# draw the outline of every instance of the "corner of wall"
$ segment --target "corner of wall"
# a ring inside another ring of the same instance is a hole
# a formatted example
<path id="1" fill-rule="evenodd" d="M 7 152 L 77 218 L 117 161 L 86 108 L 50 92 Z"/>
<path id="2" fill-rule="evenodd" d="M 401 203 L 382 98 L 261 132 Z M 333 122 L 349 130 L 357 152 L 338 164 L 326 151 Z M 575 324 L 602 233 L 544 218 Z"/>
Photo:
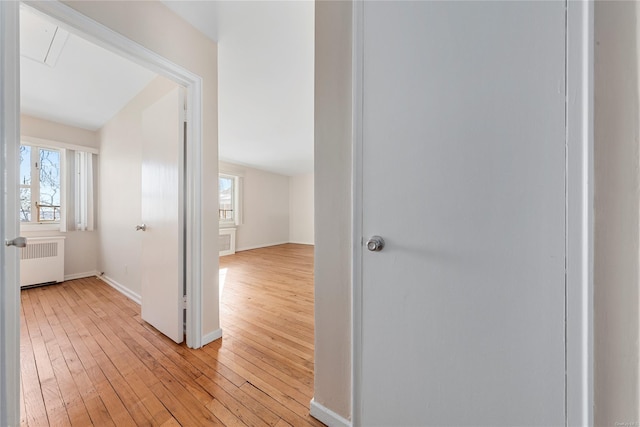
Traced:
<path id="1" fill-rule="evenodd" d="M 315 243 L 314 230 L 314 173 L 289 176 L 289 242 L 292 243 L 312 245 Z"/>
<path id="2" fill-rule="evenodd" d="M 351 427 L 352 424 L 351 421 L 343 417 L 319 403 L 313 398 L 310 403 L 310 415 L 325 424 L 330 427 Z"/>
<path id="3" fill-rule="evenodd" d="M 640 421 L 640 364 L 639 349 L 640 317 L 639 309 L 640 291 L 640 157 L 639 151 L 640 121 L 638 71 L 638 25 L 640 14 L 637 2 L 595 2 L 594 88 L 595 92 L 594 120 L 595 217 L 594 240 L 594 349 L 595 356 L 594 377 L 595 425 L 637 425 Z"/>
<path id="4" fill-rule="evenodd" d="M 352 385 L 351 344 L 352 238 L 351 224 L 352 138 L 352 46 L 352 2 L 317 1 L 315 5 L 315 144 L 314 152 L 315 172 L 314 180 L 315 262 L 315 363 L 314 400 L 346 420 L 351 416 Z"/>

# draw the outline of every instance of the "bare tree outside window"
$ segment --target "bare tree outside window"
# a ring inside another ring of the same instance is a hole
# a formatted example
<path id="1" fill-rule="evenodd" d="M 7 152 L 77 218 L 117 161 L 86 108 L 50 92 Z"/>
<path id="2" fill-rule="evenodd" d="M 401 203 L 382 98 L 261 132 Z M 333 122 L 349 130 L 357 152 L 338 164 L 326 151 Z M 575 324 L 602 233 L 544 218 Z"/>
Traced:
<path id="1" fill-rule="evenodd" d="M 39 192 L 40 198 L 38 207 L 39 215 L 38 221 L 60 221 L 60 151 L 40 149 L 40 161 L 39 166 L 40 190 Z"/>
<path id="2" fill-rule="evenodd" d="M 20 222 L 60 222 L 61 169 L 61 153 L 57 150 L 20 145 Z"/>

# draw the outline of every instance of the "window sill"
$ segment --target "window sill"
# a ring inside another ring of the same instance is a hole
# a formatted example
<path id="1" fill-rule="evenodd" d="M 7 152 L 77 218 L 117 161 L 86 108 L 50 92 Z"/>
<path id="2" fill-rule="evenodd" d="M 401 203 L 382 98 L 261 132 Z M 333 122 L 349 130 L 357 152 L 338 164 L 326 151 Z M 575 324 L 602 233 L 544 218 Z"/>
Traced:
<path id="1" fill-rule="evenodd" d="M 219 224 L 219 228 L 221 229 L 232 228 L 236 228 L 236 226 L 235 222 L 220 222 Z"/>
<path id="2" fill-rule="evenodd" d="M 59 222 L 54 224 L 21 224 L 20 227 L 20 231 L 60 231 L 60 226 Z"/>

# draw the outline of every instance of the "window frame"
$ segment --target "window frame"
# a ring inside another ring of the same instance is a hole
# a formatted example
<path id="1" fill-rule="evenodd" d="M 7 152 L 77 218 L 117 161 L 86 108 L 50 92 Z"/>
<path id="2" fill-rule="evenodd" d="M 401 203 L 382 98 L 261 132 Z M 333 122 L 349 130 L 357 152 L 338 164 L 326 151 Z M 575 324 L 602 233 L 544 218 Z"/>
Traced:
<path id="1" fill-rule="evenodd" d="M 66 207 L 68 179 L 67 164 L 66 165 L 67 150 L 82 151 L 98 155 L 100 154 L 100 150 L 96 147 L 68 143 L 54 140 L 22 135 L 20 138 L 20 145 L 25 145 L 34 146 L 47 149 L 54 149 L 60 151 L 61 155 L 61 168 L 60 172 L 61 178 L 61 208 L 60 222 L 54 223 L 20 222 L 20 231 L 54 231 L 67 232 L 66 227 L 62 228 L 66 219 Z"/>
<path id="2" fill-rule="evenodd" d="M 232 182 L 232 210 L 233 214 L 232 218 L 220 218 L 220 192 L 218 192 L 219 216 L 219 228 L 231 228 L 240 225 L 241 221 L 241 215 L 240 176 L 228 173 L 220 172 L 219 171 L 218 178 L 219 183 L 221 178 L 230 179 Z"/>
<path id="3" fill-rule="evenodd" d="M 31 192 L 30 197 L 31 217 L 31 221 L 24 221 L 20 220 L 20 229 L 23 231 L 29 231 L 60 230 L 64 215 L 66 173 L 65 156 L 66 150 L 61 147 L 46 143 L 31 141 L 21 137 L 20 146 L 26 146 L 30 147 L 30 176 L 31 182 L 29 185 L 19 184 L 19 188 L 30 188 Z M 40 193 L 41 185 L 40 174 L 41 164 L 39 168 L 38 166 L 41 150 L 56 151 L 59 156 L 59 167 L 60 201 L 59 210 L 60 212 L 58 221 L 47 221 L 33 220 L 34 216 L 38 213 L 37 205 L 40 201 Z"/>

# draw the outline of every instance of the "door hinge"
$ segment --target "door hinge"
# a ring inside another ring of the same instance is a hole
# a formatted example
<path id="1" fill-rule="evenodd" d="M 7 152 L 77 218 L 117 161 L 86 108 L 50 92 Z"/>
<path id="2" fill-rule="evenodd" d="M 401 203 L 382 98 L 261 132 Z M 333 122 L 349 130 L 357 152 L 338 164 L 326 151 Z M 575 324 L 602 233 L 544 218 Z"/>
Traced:
<path id="1" fill-rule="evenodd" d="M 185 296 L 187 295 L 183 296 L 183 309 L 187 310 L 187 296 Z"/>

